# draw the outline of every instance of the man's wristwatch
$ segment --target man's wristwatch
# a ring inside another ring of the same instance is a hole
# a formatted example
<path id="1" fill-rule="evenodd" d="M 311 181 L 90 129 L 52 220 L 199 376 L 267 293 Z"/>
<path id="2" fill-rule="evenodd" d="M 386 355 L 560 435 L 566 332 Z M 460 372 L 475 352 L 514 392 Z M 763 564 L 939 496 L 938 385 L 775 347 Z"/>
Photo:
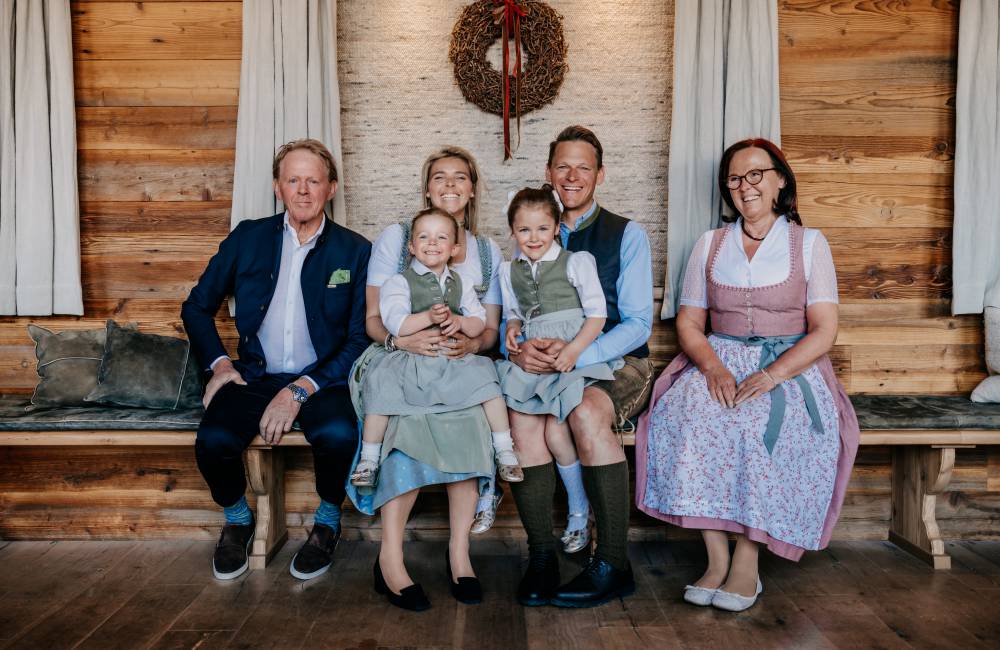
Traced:
<path id="1" fill-rule="evenodd" d="M 395 337 L 391 333 L 386 336 L 384 342 L 384 347 L 387 352 L 393 352 L 398 349 L 396 345 Z"/>
<path id="2" fill-rule="evenodd" d="M 293 400 L 301 404 L 306 402 L 309 398 L 309 394 L 306 389 L 294 383 L 290 383 L 285 387 L 293 393 Z"/>

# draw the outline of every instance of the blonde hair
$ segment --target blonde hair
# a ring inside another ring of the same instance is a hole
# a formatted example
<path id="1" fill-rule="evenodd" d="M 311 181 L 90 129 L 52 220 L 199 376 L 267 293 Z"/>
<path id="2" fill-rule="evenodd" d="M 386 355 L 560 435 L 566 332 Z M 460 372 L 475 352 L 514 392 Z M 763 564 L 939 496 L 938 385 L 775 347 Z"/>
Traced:
<path id="1" fill-rule="evenodd" d="M 440 160 L 448 158 L 454 158 L 464 161 L 468 167 L 474 195 L 470 197 L 465 209 L 464 228 L 468 230 L 474 235 L 478 234 L 478 203 L 481 192 L 480 175 L 477 163 L 471 153 L 460 147 L 448 145 L 428 156 L 425 160 L 422 169 L 422 195 L 425 208 L 432 207 L 430 199 L 427 195 L 429 186 L 431 169 L 434 163 Z"/>
<path id="2" fill-rule="evenodd" d="M 272 173 L 274 180 L 279 180 L 281 163 L 288 154 L 296 150 L 307 150 L 321 158 L 328 171 L 328 182 L 334 182 L 338 180 L 337 172 L 334 159 L 328 148 L 321 142 L 315 139 L 306 138 L 292 141 L 285 144 L 278 150 L 273 160 L 272 169 Z"/>

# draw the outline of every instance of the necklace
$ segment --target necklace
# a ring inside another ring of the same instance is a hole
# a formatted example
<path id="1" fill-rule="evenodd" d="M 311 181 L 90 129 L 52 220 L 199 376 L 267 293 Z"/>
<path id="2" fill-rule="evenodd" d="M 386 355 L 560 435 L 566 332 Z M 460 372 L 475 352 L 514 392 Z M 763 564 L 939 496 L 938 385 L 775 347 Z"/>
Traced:
<path id="1" fill-rule="evenodd" d="M 760 237 L 759 238 L 754 236 L 749 232 L 747 230 L 745 226 L 745 220 L 741 220 L 740 222 L 742 233 L 752 240 L 759 242 L 763 241 L 766 237 L 767 233 Z M 770 228 L 768 228 L 769 233 Z"/>

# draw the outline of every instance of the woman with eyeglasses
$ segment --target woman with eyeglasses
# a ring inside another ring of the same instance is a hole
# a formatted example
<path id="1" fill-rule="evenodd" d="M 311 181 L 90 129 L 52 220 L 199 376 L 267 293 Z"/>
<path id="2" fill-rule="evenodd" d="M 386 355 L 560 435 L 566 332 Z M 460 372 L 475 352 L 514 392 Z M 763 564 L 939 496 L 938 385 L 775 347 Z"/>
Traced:
<path id="1" fill-rule="evenodd" d="M 735 214 L 723 228 L 706 232 L 695 245 L 686 269 L 676 324 L 681 351 L 656 382 L 649 410 L 640 417 L 636 444 L 637 506 L 648 514 L 678 526 L 700 530 L 707 549 L 708 567 L 702 577 L 684 589 L 684 599 L 692 604 L 739 612 L 753 605 L 763 589 L 758 572 L 759 546 L 794 562 L 806 551 L 826 547 L 839 514 L 859 439 L 858 420 L 827 355 L 838 336 L 838 293 L 830 247 L 820 231 L 803 227 L 797 211 L 796 180 L 780 148 L 765 139 L 748 139 L 730 146 L 721 159 L 718 182 L 723 199 Z M 735 535 L 735 548 L 731 553 L 727 536 Z"/>

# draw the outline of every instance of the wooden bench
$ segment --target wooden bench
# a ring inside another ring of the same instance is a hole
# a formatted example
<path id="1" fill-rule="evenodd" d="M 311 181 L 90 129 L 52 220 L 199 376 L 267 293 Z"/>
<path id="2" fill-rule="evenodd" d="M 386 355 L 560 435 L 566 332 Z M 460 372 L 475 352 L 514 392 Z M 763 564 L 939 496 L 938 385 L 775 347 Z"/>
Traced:
<path id="1" fill-rule="evenodd" d="M 1000 444 L 1000 405 L 974 404 L 963 397 L 857 396 L 852 398 L 862 427 L 861 444 L 892 446 L 892 512 L 888 539 L 940 569 L 950 568 L 950 557 L 946 554 L 935 514 L 936 497 L 948 488 L 957 448 Z M 178 411 L 84 407 L 24 411 L 27 404 L 23 397 L 0 398 L 0 446 L 80 446 L 157 447 L 192 446 L 202 410 Z M 287 539 L 284 497 L 284 448 L 308 446 L 301 432 L 294 431 L 284 436 L 279 446 L 270 446 L 257 437 L 246 452 L 247 479 L 257 499 L 257 530 L 250 561 L 252 568 L 263 568 Z M 634 445 L 634 433 L 627 430 L 619 433 L 624 446 Z"/>

